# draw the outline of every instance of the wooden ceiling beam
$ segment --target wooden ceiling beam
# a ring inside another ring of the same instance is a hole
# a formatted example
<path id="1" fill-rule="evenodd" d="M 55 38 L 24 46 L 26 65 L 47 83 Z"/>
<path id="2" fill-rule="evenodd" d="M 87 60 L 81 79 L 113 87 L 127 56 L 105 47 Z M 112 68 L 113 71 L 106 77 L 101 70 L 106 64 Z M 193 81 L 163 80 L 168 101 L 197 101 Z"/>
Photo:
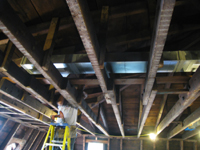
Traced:
<path id="1" fill-rule="evenodd" d="M 28 29 L 13 10 L 6 0 L 2 0 L 4 1 L 1 1 L 0 9 L 0 13 L 4 15 L 0 15 L 0 28 L 8 37 L 22 53 L 27 58 L 44 77 L 49 80 L 49 82 L 53 85 L 55 89 L 59 91 L 62 96 L 71 104 L 74 106 L 79 108 L 97 127 L 101 131 L 106 135 L 108 136 L 108 134 L 104 128 L 100 125 L 95 122 L 96 115 L 95 115 L 84 101 L 85 100 L 81 99 L 81 103 L 77 103 L 80 101 L 76 99 L 77 97 L 77 90 L 73 87 L 69 81 L 64 79 L 59 72 L 55 67 L 52 62 L 50 62 L 49 67 L 47 71 L 42 68 L 41 64 L 44 58 L 44 54 L 43 49 L 40 45 L 38 45 L 34 38 L 28 30 Z M 17 24 L 14 27 L 13 24 Z"/>
<path id="2" fill-rule="evenodd" d="M 182 139 L 185 140 L 190 138 L 198 134 L 199 134 L 200 130 L 200 127 L 197 127 L 195 130 L 191 131 L 187 131 L 182 135 Z"/>
<path id="3" fill-rule="evenodd" d="M 199 117 L 200 112 L 200 108 L 199 108 L 191 114 L 186 118 L 183 120 L 183 123 L 179 123 L 175 128 L 170 131 L 169 132 L 167 136 L 168 139 L 169 137 L 169 139 L 173 137 L 188 127 L 192 124 L 193 124 L 200 120 L 200 115 Z"/>
<path id="4" fill-rule="evenodd" d="M 179 94 L 179 99 L 176 103 L 168 113 L 162 121 L 161 121 L 156 130 L 158 135 L 160 133 L 176 118 L 189 106 L 200 96 L 200 77 L 199 79 L 200 73 L 200 66 L 189 81 L 189 84 L 190 88 L 188 93 L 186 94 Z"/>
<path id="5" fill-rule="evenodd" d="M 162 116 L 164 108 L 165 105 L 168 97 L 168 94 L 164 94 L 163 97 L 162 101 L 161 102 L 160 108 L 157 119 L 155 127 L 155 131 L 157 127 L 160 122 L 160 120 Z M 171 85 L 171 83 L 167 83 L 165 86 L 165 89 L 169 89 Z M 173 76 L 174 73 L 170 73 L 169 75 L 170 77 Z"/>
<path id="6" fill-rule="evenodd" d="M 190 78 L 191 77 L 183 76 L 175 76 L 171 77 L 156 77 L 156 83 L 159 84 L 176 83 L 188 83 L 188 82 Z M 127 78 L 125 79 L 114 79 L 115 86 L 116 85 L 131 85 L 140 84 L 144 84 L 145 80 L 144 78 Z M 77 85 L 99 85 L 99 83 L 97 79 L 68 79 L 70 80 L 72 84 Z"/>
<path id="7" fill-rule="evenodd" d="M 143 110 L 140 122 L 138 133 L 137 137 L 139 138 L 141 134 L 145 123 L 148 116 L 153 103 L 155 99 L 155 97 L 157 93 L 157 91 L 156 90 L 152 90 L 148 103 L 148 104 L 143 107 Z"/>
<path id="8" fill-rule="evenodd" d="M 88 55 L 88 57 L 92 65 L 98 80 L 103 93 L 107 102 L 112 104 L 113 109 L 122 136 L 126 136 L 124 134 L 124 130 L 121 124 L 121 118 L 119 112 L 118 106 L 116 104 L 116 94 L 114 88 L 114 83 L 111 83 L 111 88 L 112 89 L 108 90 L 107 85 L 107 79 L 105 76 L 105 71 L 101 69 L 99 64 L 100 48 L 95 31 L 94 25 L 93 25 L 91 16 L 90 15 L 89 9 L 88 5 L 85 0 L 66 0 L 66 1 L 68 5 L 76 26 L 82 41 L 86 51 Z"/>
<path id="9" fill-rule="evenodd" d="M 143 104 L 147 106 L 148 102 L 154 83 L 158 68 L 162 54 L 167 36 L 169 27 L 170 25 L 171 19 L 175 4 L 175 0 L 160 0 L 162 1 L 158 1 L 157 6 L 156 18 L 151 45 L 149 58 L 148 69 L 145 84 L 143 98 Z"/>

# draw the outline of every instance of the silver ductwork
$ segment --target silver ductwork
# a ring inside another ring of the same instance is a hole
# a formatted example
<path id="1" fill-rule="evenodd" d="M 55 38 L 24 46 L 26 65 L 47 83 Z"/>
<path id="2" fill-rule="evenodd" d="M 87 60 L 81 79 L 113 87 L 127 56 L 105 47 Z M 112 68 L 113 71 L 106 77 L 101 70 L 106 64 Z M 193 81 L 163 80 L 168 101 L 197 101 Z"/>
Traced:
<path id="1" fill-rule="evenodd" d="M 149 53 L 145 52 L 136 52 L 134 53 L 107 53 L 106 55 L 105 64 L 105 68 L 108 74 L 109 73 L 118 73 L 122 74 L 131 73 L 146 73 Z M 163 67 L 158 69 L 158 73 L 181 72 L 195 72 L 198 67 L 199 67 L 200 63 L 200 52 L 196 51 L 165 51 L 167 52 L 163 52 Z M 87 56 L 87 54 L 75 54 L 71 55 L 53 55 L 51 59 L 51 60 L 57 69 L 59 70 L 63 77 L 67 77 L 70 74 L 95 74 L 95 73 L 91 64 Z M 40 72 L 24 57 L 21 62 L 21 66 L 31 74 L 40 74 Z"/>

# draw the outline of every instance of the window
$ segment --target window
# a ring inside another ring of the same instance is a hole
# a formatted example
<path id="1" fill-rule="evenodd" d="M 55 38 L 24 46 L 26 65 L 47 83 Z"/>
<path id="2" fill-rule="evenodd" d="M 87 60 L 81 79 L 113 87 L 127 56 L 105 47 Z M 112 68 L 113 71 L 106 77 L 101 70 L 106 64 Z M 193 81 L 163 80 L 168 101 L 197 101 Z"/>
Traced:
<path id="1" fill-rule="evenodd" d="M 15 150 L 17 146 L 17 144 L 15 143 L 11 143 L 13 144 L 8 145 L 5 150 Z"/>
<path id="2" fill-rule="evenodd" d="M 88 143 L 88 150 L 103 150 L 103 148 L 104 144 L 102 143 Z"/>

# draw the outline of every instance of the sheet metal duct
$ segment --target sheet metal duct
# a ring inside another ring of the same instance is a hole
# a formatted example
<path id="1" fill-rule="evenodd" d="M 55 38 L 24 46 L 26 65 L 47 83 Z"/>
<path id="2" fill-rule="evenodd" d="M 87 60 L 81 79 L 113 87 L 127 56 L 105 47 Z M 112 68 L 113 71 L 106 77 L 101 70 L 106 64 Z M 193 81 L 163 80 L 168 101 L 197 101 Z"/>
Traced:
<path id="1" fill-rule="evenodd" d="M 147 69 L 148 57 L 149 53 L 140 53 L 136 52 L 138 53 L 107 53 L 106 55 L 105 64 L 105 68 L 108 74 L 109 73 L 146 73 Z M 163 67 L 158 69 L 158 73 L 181 72 L 195 72 L 198 67 L 199 67 L 200 63 L 200 52 L 196 51 L 172 51 L 170 52 L 168 51 L 163 53 Z M 51 59 L 51 60 L 55 66 L 61 73 L 63 77 L 67 77 L 70 74 L 93 74 L 95 73 L 91 64 L 87 56 L 87 54 L 75 54 L 71 55 L 53 55 Z M 21 66 L 31 74 L 40 74 L 40 73 L 24 56 L 21 63 Z"/>

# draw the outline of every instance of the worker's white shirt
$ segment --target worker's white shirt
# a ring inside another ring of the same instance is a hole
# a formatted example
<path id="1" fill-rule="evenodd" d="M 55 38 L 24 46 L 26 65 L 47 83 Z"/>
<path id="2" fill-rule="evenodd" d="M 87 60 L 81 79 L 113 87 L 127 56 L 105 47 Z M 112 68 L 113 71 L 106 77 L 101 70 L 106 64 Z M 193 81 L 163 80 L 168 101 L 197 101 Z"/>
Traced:
<path id="1" fill-rule="evenodd" d="M 76 125 L 77 118 L 77 114 L 78 110 L 69 106 L 58 106 L 58 113 L 59 115 L 61 110 L 64 116 L 65 123 L 67 123 L 72 126 L 72 125 Z M 62 121 L 62 119 L 61 118 L 57 118 L 57 123 L 61 123 Z"/>

